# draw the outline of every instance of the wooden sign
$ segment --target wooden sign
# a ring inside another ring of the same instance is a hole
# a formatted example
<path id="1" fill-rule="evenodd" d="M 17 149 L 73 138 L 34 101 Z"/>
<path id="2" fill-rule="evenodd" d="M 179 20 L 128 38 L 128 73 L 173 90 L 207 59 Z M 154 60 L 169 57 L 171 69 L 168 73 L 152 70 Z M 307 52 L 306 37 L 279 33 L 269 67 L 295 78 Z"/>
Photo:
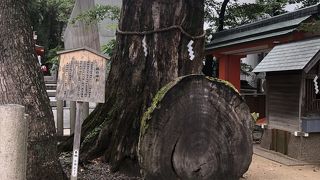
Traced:
<path id="1" fill-rule="evenodd" d="M 57 90 L 56 99 L 59 100 L 77 101 L 88 102 L 98 102 L 103 103 L 105 100 L 105 87 L 106 65 L 106 57 L 103 56 L 97 53 L 93 50 L 86 48 L 80 48 L 82 49 L 77 49 L 58 52 L 60 56 L 60 61 L 58 77 L 57 86 Z"/>

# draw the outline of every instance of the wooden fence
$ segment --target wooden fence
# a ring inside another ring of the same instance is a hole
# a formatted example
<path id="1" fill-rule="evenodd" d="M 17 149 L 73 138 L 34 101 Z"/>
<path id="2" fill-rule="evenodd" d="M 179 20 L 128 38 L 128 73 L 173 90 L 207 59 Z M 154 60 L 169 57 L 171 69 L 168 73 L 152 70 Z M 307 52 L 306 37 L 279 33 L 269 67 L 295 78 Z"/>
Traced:
<path id="1" fill-rule="evenodd" d="M 53 73 L 52 76 L 44 76 L 45 80 L 47 93 L 50 99 L 50 104 L 52 108 L 55 117 L 57 133 L 58 136 L 64 136 L 72 134 L 74 131 L 74 127 L 76 115 L 76 102 L 64 101 L 55 99 L 56 91 L 56 82 L 57 78 L 56 77 L 56 73 Z M 67 124 L 68 121 L 70 124 L 68 128 L 63 125 Z M 64 114 L 70 115 L 68 116 L 70 117 L 65 117 Z M 67 131 L 69 128 L 69 132 Z"/>

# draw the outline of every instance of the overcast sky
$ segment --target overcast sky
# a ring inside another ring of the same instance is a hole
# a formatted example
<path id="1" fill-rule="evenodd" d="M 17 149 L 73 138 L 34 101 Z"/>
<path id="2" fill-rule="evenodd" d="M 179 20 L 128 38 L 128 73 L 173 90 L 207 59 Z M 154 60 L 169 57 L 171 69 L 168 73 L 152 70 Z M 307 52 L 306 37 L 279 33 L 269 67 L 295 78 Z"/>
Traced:
<path id="1" fill-rule="evenodd" d="M 290 4 L 292 5 L 287 5 L 285 9 L 290 12 L 291 11 L 295 11 L 293 10 L 297 9 L 297 4 Z M 247 3 L 255 3 L 255 0 L 238 0 L 238 2 Z M 207 29 L 209 26 L 205 21 L 204 25 L 204 29 Z M 224 1 L 222 0 L 216 0 L 222 2 Z"/>

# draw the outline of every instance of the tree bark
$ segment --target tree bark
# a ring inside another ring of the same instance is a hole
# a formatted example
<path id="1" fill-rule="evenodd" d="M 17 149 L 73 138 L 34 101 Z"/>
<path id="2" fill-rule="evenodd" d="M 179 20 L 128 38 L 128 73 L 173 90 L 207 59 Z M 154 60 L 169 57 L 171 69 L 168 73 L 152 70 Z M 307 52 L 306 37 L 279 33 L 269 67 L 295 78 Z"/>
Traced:
<path id="1" fill-rule="evenodd" d="M 53 116 L 46 91 L 42 73 L 38 64 L 35 53 L 32 32 L 28 15 L 26 9 L 27 5 L 27 1 L 21 0 L 3 0 L 0 4 L 0 25 L 1 29 L 0 34 L 0 104 L 19 104 L 25 106 L 27 115 L 29 114 L 28 124 L 29 128 L 28 136 L 27 179 L 34 180 L 53 179 L 51 180 L 62 179 L 65 177 L 62 169 L 59 163 L 55 135 L 55 129 Z"/>
<path id="2" fill-rule="evenodd" d="M 190 75 L 176 80 L 170 83 L 160 90 L 155 97 L 151 106 L 143 117 L 141 125 L 139 147 L 139 159 L 144 177 L 146 179 L 158 180 L 177 179 L 196 179 L 209 180 L 214 179 L 237 180 L 248 170 L 252 157 L 252 142 L 251 129 L 253 121 L 248 107 L 245 103 L 243 99 L 235 89 L 223 81 L 215 79 L 210 79 L 200 75 Z"/>
<path id="3" fill-rule="evenodd" d="M 183 34 L 181 30 L 177 29 L 171 29 L 163 32 L 153 33 L 146 35 L 146 39 L 148 55 L 145 57 L 142 42 L 144 35 L 133 35 L 117 34 L 117 45 L 115 54 L 112 58 L 112 62 L 110 74 L 107 81 L 106 90 L 106 103 L 98 106 L 84 122 L 82 131 L 83 133 L 82 152 L 81 156 L 85 159 L 91 159 L 99 156 L 104 155 L 106 161 L 110 162 L 114 170 L 118 170 L 135 173 L 139 170 L 136 151 L 138 140 L 141 117 L 146 110 L 155 94 L 161 87 L 179 76 L 200 72 L 204 48 L 204 38 L 194 39 L 194 44 L 195 60 L 190 60 L 187 44 L 192 40 Z M 184 30 L 194 36 L 203 34 L 203 17 L 204 9 L 203 0 L 179 0 L 175 1 L 163 0 L 135 0 L 137 1 L 124 0 L 119 25 L 119 29 L 123 31 L 138 32 L 160 29 L 169 27 L 175 25 L 181 25 Z M 70 148 L 70 140 L 67 146 Z"/>

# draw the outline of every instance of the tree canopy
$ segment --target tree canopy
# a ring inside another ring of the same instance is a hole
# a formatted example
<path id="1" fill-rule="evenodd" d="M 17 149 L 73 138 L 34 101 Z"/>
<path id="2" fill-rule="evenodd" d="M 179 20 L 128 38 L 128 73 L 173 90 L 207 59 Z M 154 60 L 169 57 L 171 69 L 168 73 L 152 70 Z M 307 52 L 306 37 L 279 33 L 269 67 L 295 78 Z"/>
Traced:
<path id="1" fill-rule="evenodd" d="M 64 27 L 67 23 L 74 4 L 74 0 L 30 0 L 28 4 L 28 10 L 31 17 L 31 25 L 34 31 L 36 31 L 37 37 L 37 44 L 44 46 L 46 52 L 47 57 L 49 52 L 48 50 L 57 48 L 59 46 L 63 46 L 62 36 Z"/>
<path id="2" fill-rule="evenodd" d="M 241 3 L 236 0 L 228 1 L 230 0 L 225 0 L 221 2 L 209 0 L 205 0 L 205 21 L 213 31 L 216 31 L 219 26 L 219 20 L 221 13 L 221 11 L 225 10 L 224 16 L 224 29 L 229 29 L 241 25 L 249 23 L 265 18 L 280 14 L 285 13 L 285 6 L 288 2 L 288 0 L 257 0 L 256 3 Z M 223 6 L 226 2 L 228 4 L 224 10 Z"/>

